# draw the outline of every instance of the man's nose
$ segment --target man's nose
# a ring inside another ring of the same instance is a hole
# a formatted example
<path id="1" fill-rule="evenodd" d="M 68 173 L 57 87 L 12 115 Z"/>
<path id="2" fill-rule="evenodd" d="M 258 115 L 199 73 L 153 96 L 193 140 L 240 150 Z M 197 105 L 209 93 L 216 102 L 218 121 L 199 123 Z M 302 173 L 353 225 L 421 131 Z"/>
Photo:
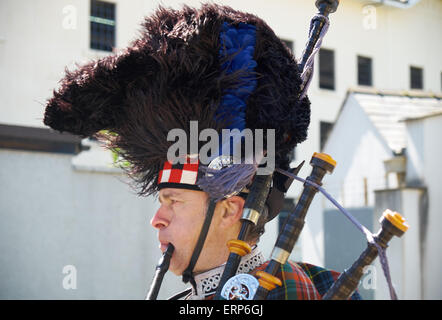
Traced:
<path id="1" fill-rule="evenodd" d="M 167 211 L 168 209 L 163 205 L 162 204 L 153 217 L 150 222 L 153 227 L 157 229 L 161 229 L 166 227 L 169 225 L 170 221 L 170 216 Z"/>

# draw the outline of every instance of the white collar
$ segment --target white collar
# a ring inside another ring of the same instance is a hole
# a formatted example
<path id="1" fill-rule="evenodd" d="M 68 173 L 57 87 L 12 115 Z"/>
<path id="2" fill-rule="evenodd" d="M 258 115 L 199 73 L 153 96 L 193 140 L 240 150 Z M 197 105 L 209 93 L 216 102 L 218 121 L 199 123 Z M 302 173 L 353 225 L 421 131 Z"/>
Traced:
<path id="1" fill-rule="evenodd" d="M 197 274 L 194 276 L 196 287 L 192 289 L 192 294 L 186 299 L 195 300 L 200 300 L 204 299 L 209 296 L 215 294 L 217 288 L 221 278 L 223 272 L 225 267 L 225 263 L 222 265 L 214 268 L 204 272 Z M 241 262 L 237 270 L 237 274 L 242 273 L 248 273 L 265 262 L 264 257 L 260 250 L 255 246 L 252 251 L 252 252 L 248 254 L 241 258 Z"/>

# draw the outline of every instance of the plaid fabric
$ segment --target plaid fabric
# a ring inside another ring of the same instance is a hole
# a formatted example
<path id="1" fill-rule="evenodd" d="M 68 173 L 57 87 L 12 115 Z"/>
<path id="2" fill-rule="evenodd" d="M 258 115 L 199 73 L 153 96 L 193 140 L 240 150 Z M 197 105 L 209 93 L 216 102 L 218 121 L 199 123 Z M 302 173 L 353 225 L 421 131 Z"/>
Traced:
<path id="1" fill-rule="evenodd" d="M 309 277 L 298 264 L 289 261 L 283 265 L 279 271 L 275 276 L 282 281 L 283 285 L 277 287 L 271 291 L 267 297 L 268 300 L 317 300 L 321 298 L 320 294 Z M 264 271 L 269 261 L 254 270 L 251 274 L 255 275 L 257 271 Z"/>
<path id="2" fill-rule="evenodd" d="M 280 270 L 275 276 L 282 280 L 283 285 L 272 290 L 267 297 L 267 300 L 320 300 L 330 287 L 336 281 L 340 274 L 339 272 L 328 270 L 324 268 L 305 263 L 297 263 L 289 261 L 282 266 Z M 252 271 L 250 274 L 255 275 L 257 271 L 264 271 L 269 262 L 268 261 Z M 361 300 L 361 295 L 356 291 L 350 298 L 350 300 Z M 206 300 L 212 300 L 214 296 L 210 296 Z"/>
<path id="3" fill-rule="evenodd" d="M 305 263 L 298 263 L 298 264 L 313 282 L 319 294 L 323 296 L 332 285 L 336 281 L 340 275 L 340 273 L 335 271 L 329 270 L 313 265 Z M 360 300 L 362 299 L 358 291 L 355 291 L 349 300 Z"/>
<path id="4" fill-rule="evenodd" d="M 327 291 L 340 275 L 340 273 L 306 263 L 297 263 L 289 261 L 282 266 L 280 270 L 275 276 L 282 280 L 283 285 L 272 290 L 267 297 L 268 300 L 319 300 Z M 254 270 L 251 274 L 255 275 L 257 271 L 261 270 L 264 271 L 268 263 L 268 261 Z M 361 298 L 358 292 L 355 292 L 350 299 L 353 300 L 360 300 Z"/>

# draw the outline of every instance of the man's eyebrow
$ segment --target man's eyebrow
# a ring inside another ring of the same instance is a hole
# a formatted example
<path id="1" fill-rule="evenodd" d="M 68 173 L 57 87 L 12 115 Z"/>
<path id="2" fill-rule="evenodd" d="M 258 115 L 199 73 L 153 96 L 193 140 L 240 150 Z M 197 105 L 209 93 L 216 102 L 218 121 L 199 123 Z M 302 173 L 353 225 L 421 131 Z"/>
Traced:
<path id="1" fill-rule="evenodd" d="M 164 193 L 159 195 L 159 200 L 161 203 L 162 199 L 168 199 L 172 197 L 177 196 L 179 197 L 182 193 L 171 191 L 170 192 Z"/>

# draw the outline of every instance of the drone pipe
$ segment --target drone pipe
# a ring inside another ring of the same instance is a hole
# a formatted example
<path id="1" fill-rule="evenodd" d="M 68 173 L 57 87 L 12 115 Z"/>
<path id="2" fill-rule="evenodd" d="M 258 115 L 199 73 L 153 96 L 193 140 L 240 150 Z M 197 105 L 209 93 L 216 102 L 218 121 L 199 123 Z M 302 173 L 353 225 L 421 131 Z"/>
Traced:
<path id="1" fill-rule="evenodd" d="M 304 189 L 294 210 L 286 219 L 277 240 L 274 248 L 272 252 L 271 259 L 265 270 L 257 273 L 260 284 L 253 300 L 265 300 L 268 294 L 272 289 L 281 284 L 280 280 L 275 276 L 281 265 L 285 264 L 303 228 L 307 211 L 318 189 L 304 182 Z M 307 180 L 315 183 L 320 186 L 323 178 L 327 172 L 331 173 L 337 163 L 329 155 L 322 153 L 314 153 L 310 162 L 313 168 L 311 173 Z"/>

